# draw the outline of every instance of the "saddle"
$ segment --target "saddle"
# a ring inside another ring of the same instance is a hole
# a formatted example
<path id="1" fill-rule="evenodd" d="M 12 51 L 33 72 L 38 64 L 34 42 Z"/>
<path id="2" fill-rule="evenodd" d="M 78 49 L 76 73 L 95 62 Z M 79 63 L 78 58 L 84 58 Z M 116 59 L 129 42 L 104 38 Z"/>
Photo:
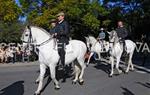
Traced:
<path id="1" fill-rule="evenodd" d="M 72 53 L 73 51 L 72 45 L 70 44 L 69 44 L 65 46 L 65 52 L 68 53 Z M 58 47 L 57 42 L 56 42 L 53 49 L 57 51 L 58 51 Z"/>

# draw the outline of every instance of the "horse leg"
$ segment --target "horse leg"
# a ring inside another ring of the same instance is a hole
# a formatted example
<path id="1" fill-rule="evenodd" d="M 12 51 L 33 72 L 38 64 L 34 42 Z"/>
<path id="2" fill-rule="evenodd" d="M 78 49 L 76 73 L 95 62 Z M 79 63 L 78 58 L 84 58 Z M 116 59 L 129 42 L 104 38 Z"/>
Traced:
<path id="1" fill-rule="evenodd" d="M 119 66 L 121 55 L 120 56 L 116 58 L 116 68 L 119 74 L 123 73 L 122 72 L 119 68 Z"/>
<path id="2" fill-rule="evenodd" d="M 40 71 L 39 80 L 39 84 L 37 89 L 35 93 L 35 95 L 39 95 L 42 89 L 43 81 L 46 70 L 46 65 L 45 65 L 41 63 L 40 66 Z"/>
<path id="3" fill-rule="evenodd" d="M 86 65 L 84 63 L 84 57 L 82 58 L 77 59 L 81 67 L 80 70 L 81 68 L 81 72 L 79 76 L 79 83 L 81 86 L 84 82 L 83 78 L 84 70 L 86 67 Z"/>
<path id="4" fill-rule="evenodd" d="M 91 52 L 89 58 L 88 59 L 88 63 L 87 61 L 86 66 L 88 66 L 91 58 L 93 56 L 94 52 Z"/>
<path id="5" fill-rule="evenodd" d="M 2 62 L 4 65 L 4 57 L 2 57 Z"/>
<path id="6" fill-rule="evenodd" d="M 79 64 L 75 64 L 75 78 L 72 83 L 75 84 L 77 84 L 75 83 L 79 80 L 78 79 L 80 72 Z"/>
<path id="7" fill-rule="evenodd" d="M 101 58 L 101 55 L 99 51 L 97 54 L 98 54 L 98 60 L 102 59 Z"/>
<path id="8" fill-rule="evenodd" d="M 57 90 L 60 89 L 59 83 L 56 79 L 56 75 L 55 77 L 56 73 L 56 69 L 55 68 L 56 66 L 52 64 L 51 63 L 49 67 L 50 67 L 51 80 L 52 79 L 55 85 L 55 89 Z"/>
<path id="9" fill-rule="evenodd" d="M 125 72 L 128 73 L 130 68 L 131 65 L 131 70 L 135 70 L 134 69 L 132 62 L 132 59 L 133 53 L 130 53 L 129 55 L 128 64 L 127 68 Z"/>
<path id="10" fill-rule="evenodd" d="M 114 59 L 111 55 L 110 59 L 111 65 L 111 72 L 109 76 L 112 77 L 114 73 L 113 70 L 114 72 Z"/>
<path id="11" fill-rule="evenodd" d="M 131 61 L 131 65 L 130 65 L 131 67 L 131 71 L 134 71 L 134 67 L 132 62 L 132 58 Z"/>
<path id="12" fill-rule="evenodd" d="M 40 75 L 39 75 L 35 82 L 35 83 L 39 83 L 40 77 Z"/>
<path id="13" fill-rule="evenodd" d="M 6 56 L 4 56 L 3 60 L 5 63 L 8 62 L 8 57 Z"/>

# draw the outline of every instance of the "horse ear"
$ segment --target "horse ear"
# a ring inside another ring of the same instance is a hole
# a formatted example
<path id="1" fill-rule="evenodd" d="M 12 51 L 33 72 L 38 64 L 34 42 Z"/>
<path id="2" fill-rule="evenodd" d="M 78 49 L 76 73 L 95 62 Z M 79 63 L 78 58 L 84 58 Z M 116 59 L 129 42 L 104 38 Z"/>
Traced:
<path id="1" fill-rule="evenodd" d="M 30 25 L 27 25 L 27 28 L 30 29 Z"/>
<path id="2" fill-rule="evenodd" d="M 111 34 L 112 33 L 107 31 L 107 32 L 110 36 Z"/>

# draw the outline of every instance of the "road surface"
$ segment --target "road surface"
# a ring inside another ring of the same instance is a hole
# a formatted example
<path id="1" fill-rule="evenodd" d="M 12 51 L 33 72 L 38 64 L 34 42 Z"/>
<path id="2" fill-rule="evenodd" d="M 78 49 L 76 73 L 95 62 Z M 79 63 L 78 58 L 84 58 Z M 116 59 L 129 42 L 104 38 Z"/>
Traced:
<path id="1" fill-rule="evenodd" d="M 116 75 L 112 77 L 113 78 L 108 77 L 108 72 L 107 72 L 110 67 L 109 65 L 103 64 L 95 65 L 97 64 L 90 64 L 85 70 L 84 78 L 85 82 L 82 86 L 78 84 L 73 85 L 72 82 L 72 78 L 74 77 L 69 77 L 67 78 L 65 83 L 61 83 L 62 78 L 59 80 L 61 88 L 60 90 L 56 90 L 55 91 L 53 82 L 49 80 L 49 76 L 44 79 L 44 88 L 41 94 L 42 95 L 150 95 L 150 74 L 147 70 L 137 69 L 133 72 L 129 72 L 129 74 L 125 74 L 123 73 L 120 75 Z M 16 65 L 0 65 L 0 95 L 33 95 L 35 91 L 37 88 L 37 84 L 35 84 L 35 81 L 39 73 L 39 68 L 38 63 L 31 63 L 33 64 L 27 63 L 19 63 Z"/>

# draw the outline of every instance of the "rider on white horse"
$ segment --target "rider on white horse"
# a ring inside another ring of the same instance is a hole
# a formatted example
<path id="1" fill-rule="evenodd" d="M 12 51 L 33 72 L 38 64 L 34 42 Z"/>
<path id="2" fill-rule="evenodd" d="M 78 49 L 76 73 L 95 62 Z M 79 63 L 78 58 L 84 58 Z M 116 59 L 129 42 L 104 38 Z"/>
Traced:
<path id="1" fill-rule="evenodd" d="M 65 52 L 66 54 L 65 49 L 66 45 L 69 44 L 69 36 L 68 38 L 69 31 L 69 27 L 67 26 L 69 26 L 67 22 L 64 20 L 65 16 L 66 15 L 62 12 L 61 12 L 57 14 L 58 22 L 59 23 L 56 23 L 55 31 L 56 33 L 55 34 L 56 38 L 58 41 L 57 46 L 58 44 L 58 51 L 60 58 L 61 63 L 64 69 L 65 65 Z"/>
<path id="2" fill-rule="evenodd" d="M 97 39 L 98 39 L 98 40 L 102 46 L 103 51 L 104 49 L 104 40 L 106 36 L 105 31 L 104 33 L 104 28 L 102 28 L 101 27 L 100 32 Z"/>
<path id="3" fill-rule="evenodd" d="M 51 28 L 49 32 L 51 34 L 55 34 L 56 32 L 56 26 L 57 20 L 56 19 L 52 19 L 50 22 L 51 26 Z"/>
<path id="4" fill-rule="evenodd" d="M 102 46 L 102 51 L 104 51 L 105 53 L 106 49 L 106 44 L 108 44 L 109 40 L 109 35 L 104 28 L 100 28 L 100 32 L 97 39 L 100 43 Z"/>
<path id="5" fill-rule="evenodd" d="M 57 64 L 59 61 L 60 57 L 57 50 L 54 50 L 53 45 L 54 47 L 54 39 L 52 35 L 48 35 L 50 34 L 45 30 L 41 28 L 34 26 L 29 26 L 31 27 L 26 27 L 22 35 L 21 39 L 23 42 L 23 46 L 24 48 L 29 46 L 30 44 L 35 46 L 39 51 L 38 55 L 40 66 L 40 74 L 36 81 L 36 82 L 40 82 L 39 83 L 37 90 L 35 91 L 35 95 L 39 95 L 42 89 L 44 77 L 46 70 L 47 67 L 49 67 L 51 78 L 54 82 L 55 86 L 56 89 L 60 89 L 59 83 L 57 79 L 56 78 L 56 68 Z M 69 45 L 66 46 L 65 64 L 68 65 L 74 61 L 77 61 L 72 65 L 74 65 L 75 79 L 74 77 L 73 83 L 79 82 L 79 84 L 83 84 L 84 82 L 83 78 L 84 72 L 85 67 L 86 69 L 86 64 L 84 63 L 85 57 L 84 57 L 86 53 L 87 49 L 87 48 L 84 42 L 77 40 L 71 40 L 70 42 L 69 40 Z M 73 51 L 72 52 L 68 52 L 69 48 L 67 48 L 67 46 L 71 46 Z"/>
<path id="6" fill-rule="evenodd" d="M 128 35 L 128 31 L 127 30 L 124 26 L 122 21 L 118 21 L 118 28 L 116 30 L 119 40 L 119 41 L 123 47 L 123 52 L 125 55 L 126 51 L 125 40 Z"/>

